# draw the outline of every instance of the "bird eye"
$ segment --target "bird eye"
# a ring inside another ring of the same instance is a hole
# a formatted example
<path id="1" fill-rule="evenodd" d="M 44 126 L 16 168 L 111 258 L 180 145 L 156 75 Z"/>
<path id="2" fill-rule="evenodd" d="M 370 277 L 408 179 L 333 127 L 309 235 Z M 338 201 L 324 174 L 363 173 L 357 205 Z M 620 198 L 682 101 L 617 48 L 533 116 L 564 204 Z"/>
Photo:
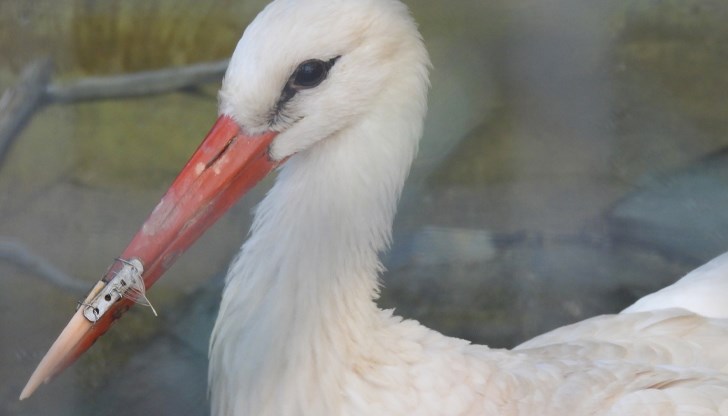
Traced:
<path id="1" fill-rule="evenodd" d="M 312 88 L 318 86 L 326 78 L 328 70 L 325 62 L 318 60 L 310 60 L 304 62 L 298 66 L 293 76 L 292 81 L 293 86 L 300 88 Z"/>
<path id="2" fill-rule="evenodd" d="M 291 99 L 301 90 L 314 88 L 322 83 L 327 77 L 330 70 L 341 56 L 337 56 L 327 61 L 324 61 L 316 59 L 312 59 L 302 62 L 295 70 L 285 85 L 272 114 L 278 114 Z"/>
<path id="3" fill-rule="evenodd" d="M 307 60 L 300 64 L 294 72 L 289 82 L 290 86 L 296 89 L 306 89 L 315 87 L 321 84 L 326 78 L 330 69 L 338 59 L 339 56 L 328 61 L 324 61 L 316 59 Z"/>

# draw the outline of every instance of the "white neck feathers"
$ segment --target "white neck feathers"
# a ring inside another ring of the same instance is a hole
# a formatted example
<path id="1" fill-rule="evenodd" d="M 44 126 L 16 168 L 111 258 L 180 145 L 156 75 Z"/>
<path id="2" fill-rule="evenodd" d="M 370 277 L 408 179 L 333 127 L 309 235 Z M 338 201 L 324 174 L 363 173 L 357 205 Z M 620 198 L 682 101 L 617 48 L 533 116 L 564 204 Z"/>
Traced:
<path id="1" fill-rule="evenodd" d="M 298 413 L 296 406 L 306 404 L 309 414 L 325 414 L 337 399 L 325 397 L 336 394 L 344 370 L 367 344 L 380 319 L 374 300 L 378 290 L 378 275 L 382 268 L 377 255 L 388 246 L 398 198 L 416 150 L 425 109 L 426 69 L 424 65 L 415 76 L 383 92 L 376 108 L 356 124 L 294 156 L 284 165 L 273 188 L 257 208 L 251 235 L 229 272 L 218 318 L 212 336 L 210 355 L 210 385 L 214 414 L 261 414 L 261 408 L 279 414 Z"/>

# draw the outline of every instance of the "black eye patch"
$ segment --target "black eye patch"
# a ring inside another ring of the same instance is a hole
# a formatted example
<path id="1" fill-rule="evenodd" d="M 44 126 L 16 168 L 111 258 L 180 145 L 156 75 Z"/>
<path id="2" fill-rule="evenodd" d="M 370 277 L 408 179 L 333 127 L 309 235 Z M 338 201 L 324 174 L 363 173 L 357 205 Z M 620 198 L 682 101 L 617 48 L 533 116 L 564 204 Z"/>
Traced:
<path id="1" fill-rule="evenodd" d="M 284 87 L 276 107 L 277 112 L 292 98 L 301 90 L 314 88 L 321 84 L 327 77 L 330 70 L 341 56 L 337 56 L 327 61 L 316 59 L 307 60 L 298 65 Z"/>

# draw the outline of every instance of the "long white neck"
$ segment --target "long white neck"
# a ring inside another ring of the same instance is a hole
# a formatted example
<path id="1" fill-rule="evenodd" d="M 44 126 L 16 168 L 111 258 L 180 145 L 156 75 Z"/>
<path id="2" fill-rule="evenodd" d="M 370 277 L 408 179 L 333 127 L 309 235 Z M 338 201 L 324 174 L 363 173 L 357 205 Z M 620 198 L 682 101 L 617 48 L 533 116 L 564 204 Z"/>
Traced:
<path id="1" fill-rule="evenodd" d="M 213 414 L 300 414 L 321 414 L 328 414 L 337 399 L 326 397 L 339 394 L 344 369 L 365 352 L 381 319 L 374 301 L 378 290 L 378 275 L 381 270 L 378 254 L 388 246 L 398 198 L 417 147 L 425 105 L 426 86 L 405 84 L 383 93 L 375 111 L 336 136 L 329 137 L 287 161 L 273 188 L 257 209 L 251 235 L 229 272 L 218 318 L 212 336 L 210 355 L 210 385 Z M 412 83 L 422 84 L 422 80 L 412 79 Z"/>

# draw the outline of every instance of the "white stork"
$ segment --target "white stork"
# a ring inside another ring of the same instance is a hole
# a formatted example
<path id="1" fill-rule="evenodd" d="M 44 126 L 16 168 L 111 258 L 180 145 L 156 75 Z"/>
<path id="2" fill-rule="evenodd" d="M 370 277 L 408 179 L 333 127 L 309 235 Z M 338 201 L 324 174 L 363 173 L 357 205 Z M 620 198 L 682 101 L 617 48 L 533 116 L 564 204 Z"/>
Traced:
<path id="1" fill-rule="evenodd" d="M 218 122 L 121 257 L 125 259 L 97 284 L 28 382 L 22 398 L 75 360 L 137 298 L 122 286 L 142 274 L 147 287 L 154 283 L 171 262 L 241 195 L 272 169 L 281 166 L 275 185 L 257 209 L 250 236 L 230 268 L 210 346 L 209 381 L 213 416 L 317 415 L 728 415 L 728 256 L 722 256 L 670 287 L 643 299 L 621 314 L 597 317 L 545 334 L 512 350 L 496 350 L 446 336 L 375 306 L 381 264 L 377 256 L 389 245 L 396 204 L 419 142 L 426 108 L 429 58 L 415 24 L 404 4 L 397 0 L 275 0 L 250 24 L 236 48 L 222 86 Z"/>

